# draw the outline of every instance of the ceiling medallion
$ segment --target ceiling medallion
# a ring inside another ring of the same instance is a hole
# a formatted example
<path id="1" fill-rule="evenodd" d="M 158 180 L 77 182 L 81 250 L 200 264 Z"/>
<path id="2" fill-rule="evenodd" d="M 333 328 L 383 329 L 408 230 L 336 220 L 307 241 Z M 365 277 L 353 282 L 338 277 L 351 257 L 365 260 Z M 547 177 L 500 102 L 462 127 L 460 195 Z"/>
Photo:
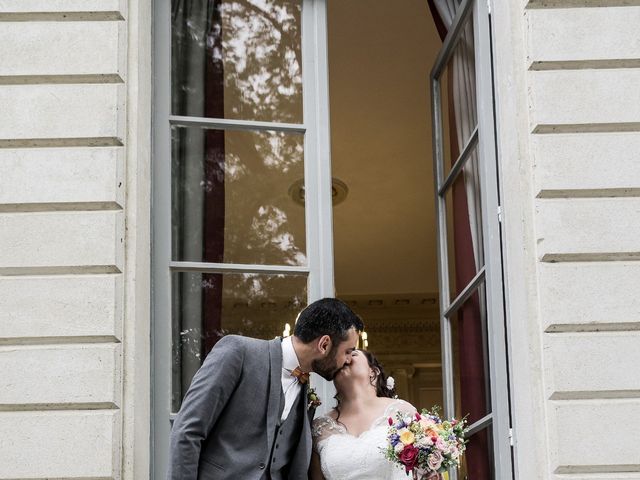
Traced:
<path id="1" fill-rule="evenodd" d="M 340 204 L 346 199 L 348 192 L 348 188 L 346 184 L 340 180 L 334 177 L 332 180 L 332 202 L 334 206 Z M 299 179 L 290 186 L 288 191 L 289 195 L 293 200 L 296 203 L 303 206 L 305 202 L 305 194 L 304 179 Z"/>

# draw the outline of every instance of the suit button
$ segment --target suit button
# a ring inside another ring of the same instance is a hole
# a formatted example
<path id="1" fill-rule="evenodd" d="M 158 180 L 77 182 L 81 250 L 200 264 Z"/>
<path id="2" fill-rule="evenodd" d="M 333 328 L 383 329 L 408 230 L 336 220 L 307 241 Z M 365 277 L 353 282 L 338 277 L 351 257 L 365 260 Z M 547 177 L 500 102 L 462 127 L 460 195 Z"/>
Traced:
<path id="1" fill-rule="evenodd" d="M 283 432 L 281 429 L 279 432 L 279 435 L 282 435 L 283 433 Z"/>
<path id="2" fill-rule="evenodd" d="M 279 448 L 279 444 L 276 444 L 275 448 L 278 449 Z"/>
<path id="3" fill-rule="evenodd" d="M 265 468 L 265 464 L 264 463 L 261 463 L 260 462 L 259 467 L 261 470 Z"/>

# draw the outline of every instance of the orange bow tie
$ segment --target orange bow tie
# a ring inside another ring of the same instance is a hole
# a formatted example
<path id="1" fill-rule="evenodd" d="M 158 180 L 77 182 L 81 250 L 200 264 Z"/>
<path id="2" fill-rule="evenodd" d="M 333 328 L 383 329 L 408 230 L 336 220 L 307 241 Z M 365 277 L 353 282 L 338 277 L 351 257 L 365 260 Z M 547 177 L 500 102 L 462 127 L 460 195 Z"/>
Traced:
<path id="1" fill-rule="evenodd" d="M 304 384 L 308 382 L 309 378 L 309 373 L 302 371 L 300 367 L 298 365 L 291 373 L 292 376 L 296 377 L 301 384 Z"/>

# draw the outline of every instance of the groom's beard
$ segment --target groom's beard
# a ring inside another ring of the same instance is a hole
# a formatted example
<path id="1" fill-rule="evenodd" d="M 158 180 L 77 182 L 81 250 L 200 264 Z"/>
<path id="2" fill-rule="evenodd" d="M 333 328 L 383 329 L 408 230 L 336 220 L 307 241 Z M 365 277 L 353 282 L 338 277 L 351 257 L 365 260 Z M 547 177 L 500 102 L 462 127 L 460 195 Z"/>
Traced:
<path id="1" fill-rule="evenodd" d="M 322 359 L 312 360 L 312 371 L 316 373 L 328 381 L 332 381 L 341 367 L 336 366 L 336 362 L 337 348 L 332 348 L 328 356 Z"/>

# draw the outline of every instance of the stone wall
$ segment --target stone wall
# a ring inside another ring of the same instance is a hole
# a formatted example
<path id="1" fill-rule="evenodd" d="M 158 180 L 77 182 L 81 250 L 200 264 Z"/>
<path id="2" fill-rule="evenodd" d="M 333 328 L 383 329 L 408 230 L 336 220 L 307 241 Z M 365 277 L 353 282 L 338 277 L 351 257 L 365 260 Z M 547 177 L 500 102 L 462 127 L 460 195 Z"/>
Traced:
<path id="1" fill-rule="evenodd" d="M 148 341 L 149 185 L 150 113 L 148 96 L 150 81 L 150 5 L 133 3 L 130 12 L 124 0 L 0 0 L 0 298 L 0 478 L 143 478 L 148 475 L 149 374 Z M 135 350 L 142 357 L 133 362 Z M 145 415 L 136 421 L 135 412 Z"/>
<path id="2" fill-rule="evenodd" d="M 638 371 L 640 336 L 639 280 L 640 160 L 638 147 L 640 140 L 640 41 L 637 28 L 640 17 L 640 7 L 634 2 L 532 0 L 528 3 L 495 1 L 496 69 L 500 152 L 503 177 L 512 388 L 514 403 L 514 434 L 519 477 L 569 479 L 640 478 L 640 375 Z"/>

